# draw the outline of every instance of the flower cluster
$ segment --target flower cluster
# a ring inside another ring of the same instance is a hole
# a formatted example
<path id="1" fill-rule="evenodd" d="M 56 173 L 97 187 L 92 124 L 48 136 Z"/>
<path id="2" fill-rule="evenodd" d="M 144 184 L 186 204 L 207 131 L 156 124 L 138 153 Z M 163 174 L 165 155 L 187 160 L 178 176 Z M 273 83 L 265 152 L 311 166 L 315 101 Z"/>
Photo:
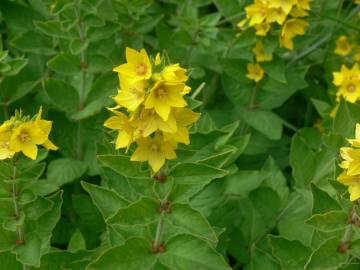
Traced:
<path id="1" fill-rule="evenodd" d="M 131 161 L 147 161 L 154 172 L 159 171 L 167 159 L 176 159 L 175 151 L 179 143 L 190 144 L 188 127 L 198 120 L 199 114 L 186 107 L 187 103 L 184 96 L 190 92 L 191 88 L 185 84 L 189 77 L 186 74 L 186 70 L 178 64 L 166 65 L 164 58 L 157 54 L 155 59 L 150 59 L 144 49 L 137 51 L 126 47 L 126 63 L 114 68 L 114 71 L 118 73 L 120 81 L 120 88 L 117 95 L 113 98 L 118 106 L 109 109 L 114 115 L 109 118 L 103 125 L 118 132 L 117 138 L 115 144 L 116 149 L 125 148 L 128 150 L 132 143 L 136 143 L 137 147 L 131 157 Z"/>
<path id="2" fill-rule="evenodd" d="M 250 5 L 245 8 L 246 14 L 246 19 L 240 22 L 238 25 L 242 30 L 248 26 L 254 27 L 258 36 L 266 36 L 275 24 L 281 25 L 281 32 L 279 38 L 280 46 L 292 50 L 294 49 L 293 39 L 297 36 L 305 34 L 305 30 L 308 26 L 307 22 L 301 18 L 308 16 L 308 12 L 310 9 L 310 0 L 254 0 L 253 4 Z"/>
<path id="3" fill-rule="evenodd" d="M 350 143 L 351 147 L 344 147 L 340 148 L 340 152 L 342 159 L 342 161 L 339 166 L 345 170 L 338 176 L 337 180 L 344 185 L 348 186 L 348 190 L 350 194 L 350 200 L 353 201 L 360 199 L 360 124 L 356 124 L 355 139 L 348 139 L 349 143 Z"/>
<path id="4" fill-rule="evenodd" d="M 49 150 L 57 150 L 58 148 L 48 139 L 52 126 L 52 122 L 47 120 L 41 119 L 42 109 L 40 108 L 39 112 L 32 118 L 29 116 L 24 116 L 21 111 L 17 113 L 8 120 L 3 123 L 0 127 L 0 159 L 2 160 L 13 157 L 18 152 L 22 152 L 26 156 L 34 160 L 37 158 L 38 146 L 42 146 Z"/>
<path id="5" fill-rule="evenodd" d="M 350 69 L 349 69 L 344 65 L 342 65 L 340 72 L 333 72 L 333 84 L 338 87 L 336 95 L 338 95 L 337 96 L 338 101 L 341 95 L 346 101 L 353 103 L 360 99 L 360 72 L 358 64 L 356 64 Z"/>
<path id="6" fill-rule="evenodd" d="M 347 56 L 352 55 L 353 60 L 359 62 L 360 60 L 360 47 L 359 45 L 355 43 L 350 41 L 350 38 L 346 35 L 341 35 L 336 41 L 336 46 L 334 52 L 336 54 L 342 56 Z"/>

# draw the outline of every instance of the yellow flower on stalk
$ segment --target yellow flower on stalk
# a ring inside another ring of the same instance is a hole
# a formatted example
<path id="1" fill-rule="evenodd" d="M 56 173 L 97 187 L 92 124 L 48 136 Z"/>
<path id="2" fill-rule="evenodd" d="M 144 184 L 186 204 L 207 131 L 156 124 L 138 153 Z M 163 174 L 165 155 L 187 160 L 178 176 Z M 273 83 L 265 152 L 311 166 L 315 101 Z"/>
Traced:
<path id="1" fill-rule="evenodd" d="M 0 131 L 0 160 L 2 160 L 13 157 L 13 156 L 15 153 L 14 151 L 10 150 L 10 143 L 9 143 L 11 136 L 11 132 L 9 131 Z"/>
<path id="2" fill-rule="evenodd" d="M 48 150 L 58 150 L 58 147 L 48 139 L 48 137 L 52 128 L 52 121 L 41 119 L 42 115 L 42 108 L 41 106 L 35 120 L 35 124 L 40 128 L 45 135 L 46 135 L 47 139 L 42 145 L 44 147 Z"/>
<path id="3" fill-rule="evenodd" d="M 149 109 L 145 109 L 141 114 L 140 118 L 138 119 L 138 123 L 137 125 L 139 130 L 141 130 L 141 133 L 143 137 L 147 137 L 153 133 L 158 130 L 165 132 L 174 133 L 177 131 L 177 123 L 174 117 L 173 113 L 170 113 L 167 120 L 165 122 L 153 109 L 147 110 Z"/>
<path id="4" fill-rule="evenodd" d="M 164 141 L 163 136 L 156 132 L 154 138 L 149 137 L 140 139 L 136 141 L 138 145 L 131 157 L 131 161 L 148 161 L 149 164 L 154 172 L 159 171 L 164 164 L 166 160 L 175 159 L 176 157 L 175 149 L 174 145 L 170 142 Z"/>
<path id="5" fill-rule="evenodd" d="M 297 4 L 296 4 L 298 8 L 305 10 L 310 10 L 310 2 L 313 0 L 297 0 Z"/>
<path id="6" fill-rule="evenodd" d="M 266 36 L 269 31 L 270 31 L 271 27 L 269 23 L 260 23 L 262 24 L 258 24 L 254 25 L 254 27 L 256 31 L 256 35 L 261 36 Z"/>
<path id="7" fill-rule="evenodd" d="M 289 14 L 294 5 L 298 4 L 297 3 L 297 0 L 272 0 L 270 1 L 269 2 L 269 8 L 281 8 L 284 12 L 285 14 Z"/>
<path id="8" fill-rule="evenodd" d="M 352 103 L 355 103 L 360 97 L 360 72 L 358 64 L 356 64 L 350 69 L 349 69 L 344 65 L 342 65 L 340 72 L 333 72 L 333 84 L 338 87 L 338 89 L 336 95 L 338 96 L 342 96 L 348 101 Z"/>
<path id="9" fill-rule="evenodd" d="M 347 170 L 347 174 L 350 176 L 360 174 L 360 149 L 353 148 L 349 147 L 343 147 L 341 148 L 340 149 L 340 153 L 343 160 L 340 164 L 340 167 Z"/>
<path id="10" fill-rule="evenodd" d="M 141 105 L 145 98 L 145 90 L 146 82 L 143 80 L 132 82 L 124 78 L 120 80 L 120 84 L 121 88 L 118 92 L 118 94 L 113 98 L 118 105 L 126 108 L 130 111 L 134 111 Z"/>
<path id="11" fill-rule="evenodd" d="M 280 25 L 282 25 L 285 21 L 287 17 L 287 13 L 285 13 L 283 9 L 279 7 L 277 8 L 272 8 L 268 9 L 268 14 L 266 20 L 267 23 L 271 23 L 276 22 Z"/>
<path id="12" fill-rule="evenodd" d="M 127 63 L 121 65 L 114 68 L 113 71 L 118 72 L 122 76 L 126 77 L 127 79 L 131 79 L 135 81 L 138 80 L 145 80 L 151 78 L 152 72 L 152 68 L 151 63 L 146 51 L 143 49 L 140 50 L 140 52 L 130 48 L 126 48 L 126 59 Z"/>
<path id="13" fill-rule="evenodd" d="M 359 199 L 360 197 L 360 175 L 355 175 L 351 176 L 346 173 L 346 171 L 344 171 L 338 176 L 337 180 L 341 183 L 347 186 L 348 186 L 348 191 L 350 195 L 350 199 L 351 201 L 355 201 Z"/>
<path id="14" fill-rule="evenodd" d="M 128 117 L 124 114 L 115 110 L 110 110 L 116 115 L 111 117 L 105 121 L 104 126 L 110 129 L 116 130 L 118 131 L 118 135 L 115 143 L 115 147 L 116 149 L 123 148 L 129 148 L 131 144 L 133 141 L 133 135 L 134 129 L 130 122 Z"/>
<path id="15" fill-rule="evenodd" d="M 309 27 L 308 26 L 308 23 L 302 19 L 298 19 L 294 18 L 296 19 L 291 19 L 287 20 L 282 29 L 281 35 L 280 38 L 280 46 L 286 48 L 290 50 L 293 50 L 294 46 L 293 42 L 293 38 L 299 35 L 304 35 L 305 33 L 305 28 Z"/>
<path id="16" fill-rule="evenodd" d="M 246 13 L 248 18 L 250 19 L 249 21 L 249 25 L 252 26 L 260 24 L 264 22 L 267 16 L 268 10 L 268 5 L 267 1 L 261 0 L 254 0 L 254 3 L 246 7 L 245 8 Z"/>
<path id="17" fill-rule="evenodd" d="M 167 121 L 172 107 L 185 107 L 187 103 L 182 96 L 181 93 L 184 89 L 185 85 L 183 84 L 170 84 L 162 82 L 157 82 L 151 90 L 150 93 L 145 102 L 145 108 L 150 109 L 154 108 L 157 114 L 162 117 L 164 121 Z"/>
<path id="18" fill-rule="evenodd" d="M 188 127 L 197 121 L 201 114 L 193 112 L 191 109 L 185 108 L 174 108 L 173 110 L 175 121 L 176 121 L 177 129 L 176 133 L 170 133 L 164 132 L 164 139 L 168 141 L 173 141 L 177 143 L 182 143 L 186 145 L 190 144 L 189 134 Z"/>
<path id="19" fill-rule="evenodd" d="M 247 70 L 248 72 L 246 76 L 247 78 L 256 82 L 258 82 L 263 79 L 264 75 L 264 71 L 261 66 L 257 63 L 256 64 L 250 63 L 247 66 Z"/>
<path id="20" fill-rule="evenodd" d="M 265 51 L 264 46 L 261 40 L 258 40 L 256 43 L 256 44 L 252 51 L 255 55 L 256 57 L 256 61 L 258 62 L 271 61 L 273 57 L 272 54 L 265 54 Z"/>
<path id="21" fill-rule="evenodd" d="M 48 139 L 47 134 L 34 122 L 30 121 L 28 122 L 22 123 L 13 129 L 9 143 L 9 147 L 11 151 L 16 152 L 22 152 L 26 156 L 33 160 L 36 160 L 38 150 L 37 145 L 41 145 L 45 143 Z"/>
<path id="22" fill-rule="evenodd" d="M 352 46 L 349 41 L 349 39 L 347 36 L 343 35 L 336 40 L 336 47 L 334 52 L 339 55 L 342 56 L 346 56 L 350 54 L 352 50 Z"/>
<path id="23" fill-rule="evenodd" d="M 161 76 L 162 80 L 168 83 L 183 83 L 187 81 L 188 80 L 188 76 L 186 74 L 186 70 L 178 65 L 180 64 L 175 64 L 167 66 L 166 66 L 161 73 Z"/>

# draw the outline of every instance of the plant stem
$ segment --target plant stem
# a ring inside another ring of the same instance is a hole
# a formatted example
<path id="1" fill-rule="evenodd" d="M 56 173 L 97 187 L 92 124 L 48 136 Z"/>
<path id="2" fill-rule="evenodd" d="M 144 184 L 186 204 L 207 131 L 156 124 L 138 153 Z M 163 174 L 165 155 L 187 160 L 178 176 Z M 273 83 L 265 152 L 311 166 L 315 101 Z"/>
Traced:
<path id="1" fill-rule="evenodd" d="M 159 220 L 157 225 L 156 234 L 153 246 L 154 251 L 157 252 L 158 252 L 161 244 L 162 235 L 164 222 L 164 212 L 161 212 Z"/>
<path id="2" fill-rule="evenodd" d="M 19 193 L 17 185 L 15 181 L 16 181 L 17 169 L 15 160 L 13 160 L 13 169 L 12 180 L 14 181 L 12 185 L 12 195 L 14 210 L 15 214 L 15 218 L 18 222 L 21 217 L 21 210 L 18 201 L 18 195 Z M 21 245 L 26 243 L 25 242 L 24 229 L 22 225 L 18 224 L 16 229 L 17 237 L 17 243 Z M 23 262 L 22 265 L 23 270 L 27 270 L 27 267 Z"/>

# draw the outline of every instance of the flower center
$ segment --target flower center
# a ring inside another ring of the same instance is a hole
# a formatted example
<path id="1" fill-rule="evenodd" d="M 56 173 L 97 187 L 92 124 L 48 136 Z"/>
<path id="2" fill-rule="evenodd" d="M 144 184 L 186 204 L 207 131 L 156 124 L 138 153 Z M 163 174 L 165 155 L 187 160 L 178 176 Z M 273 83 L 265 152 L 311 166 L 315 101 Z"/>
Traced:
<path id="1" fill-rule="evenodd" d="M 152 144 L 150 148 L 152 152 L 158 152 L 159 150 L 159 146 L 156 144 Z"/>
<path id="2" fill-rule="evenodd" d="M 165 90 L 163 87 L 161 87 L 157 89 L 156 90 L 155 94 L 157 98 L 162 99 L 166 98 L 167 94 L 166 88 Z"/>
<path id="3" fill-rule="evenodd" d="M 26 132 L 22 132 L 19 136 L 20 141 L 24 143 L 29 142 L 31 138 L 30 137 L 28 133 Z"/>
<path id="4" fill-rule="evenodd" d="M 143 97 L 143 92 L 141 88 L 139 87 L 133 87 L 132 86 L 131 91 L 136 97 L 137 98 L 139 99 Z"/>
<path id="5" fill-rule="evenodd" d="M 347 87 L 347 91 L 351 93 L 355 91 L 356 89 L 355 85 L 351 83 L 351 85 L 350 83 Z"/>
<path id="6" fill-rule="evenodd" d="M 143 63 L 139 63 L 141 64 L 137 64 L 136 67 L 136 74 L 140 76 L 142 76 L 146 74 L 147 72 L 147 66 Z"/>

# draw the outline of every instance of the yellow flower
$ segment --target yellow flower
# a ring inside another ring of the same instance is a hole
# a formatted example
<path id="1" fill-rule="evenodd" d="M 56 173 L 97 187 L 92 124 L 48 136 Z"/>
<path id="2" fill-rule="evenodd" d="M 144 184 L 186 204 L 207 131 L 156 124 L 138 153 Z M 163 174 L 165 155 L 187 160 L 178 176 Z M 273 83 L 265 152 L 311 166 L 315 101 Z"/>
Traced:
<path id="1" fill-rule="evenodd" d="M 110 110 L 117 116 L 112 116 L 105 121 L 104 126 L 110 129 L 116 130 L 118 131 L 118 135 L 115 143 L 115 147 L 116 149 L 123 148 L 129 148 L 129 147 L 133 141 L 133 134 L 134 128 L 131 124 L 127 116 L 124 114 L 120 112 L 114 110 Z"/>
<path id="2" fill-rule="evenodd" d="M 269 31 L 271 28 L 270 24 L 268 23 L 261 23 L 263 24 L 258 24 L 254 25 L 254 27 L 256 31 L 256 35 L 261 36 L 266 36 Z"/>
<path id="3" fill-rule="evenodd" d="M 356 149 L 349 147 L 344 147 L 340 148 L 340 153 L 343 160 L 340 164 L 340 168 L 347 169 L 347 174 L 350 176 L 356 175 L 360 174 L 360 149 Z"/>
<path id="4" fill-rule="evenodd" d="M 310 2 L 313 0 L 297 0 L 297 7 L 304 10 L 310 10 Z"/>
<path id="5" fill-rule="evenodd" d="M 336 47 L 334 53 L 343 56 L 345 56 L 351 53 L 352 49 L 352 45 L 351 45 L 347 36 L 343 35 L 336 40 Z"/>
<path id="6" fill-rule="evenodd" d="M 58 147 L 49 140 L 48 137 L 51 131 L 52 127 L 52 121 L 41 119 L 42 113 L 42 107 L 40 107 L 39 111 L 36 117 L 35 123 L 42 131 L 45 135 L 46 135 L 47 139 L 42 145 L 44 147 L 48 150 L 58 150 Z"/>
<path id="7" fill-rule="evenodd" d="M 183 84 L 169 84 L 162 82 L 157 82 L 151 90 L 151 91 L 145 102 L 145 108 L 148 109 L 154 108 L 158 115 L 162 117 L 164 121 L 167 121 L 172 107 L 182 107 L 186 106 L 186 102 L 183 98 L 181 94 L 184 89 L 185 85 Z"/>
<path id="8" fill-rule="evenodd" d="M 252 52 L 255 54 L 256 58 L 257 63 L 258 62 L 271 61 L 273 57 L 272 54 L 265 54 L 264 46 L 263 45 L 262 41 L 259 40 L 256 42 L 256 46 L 253 48 Z"/>
<path id="9" fill-rule="evenodd" d="M 284 47 L 290 50 L 294 49 L 294 45 L 292 39 L 297 36 L 300 35 L 304 35 L 305 33 L 305 29 L 308 25 L 309 24 L 305 21 L 300 19 L 291 19 L 287 20 L 282 29 L 281 35 L 280 38 L 280 43 L 281 47 Z"/>
<path id="10" fill-rule="evenodd" d="M 176 158 L 175 147 L 171 142 L 164 141 L 163 137 L 157 132 L 153 138 L 149 137 L 140 139 L 136 141 L 138 146 L 131 157 L 131 161 L 141 161 L 139 162 L 147 161 L 151 167 L 154 173 L 155 173 L 161 169 L 165 162 L 165 160 L 174 159 Z"/>
<path id="11" fill-rule="evenodd" d="M 340 72 L 333 72 L 333 84 L 338 87 L 338 90 L 336 94 L 338 96 L 342 96 L 348 101 L 352 103 L 356 102 L 360 97 L 360 72 L 358 64 L 356 64 L 350 69 L 349 69 L 344 65 L 342 65 Z"/>
<path id="12" fill-rule="evenodd" d="M 268 15 L 266 19 L 266 22 L 269 23 L 277 22 L 280 25 L 282 25 L 286 19 L 287 15 L 283 10 L 283 9 L 279 7 L 280 8 L 272 8 L 268 9 Z"/>
<path id="13" fill-rule="evenodd" d="M 296 18 L 305 17 L 309 15 L 309 13 L 304 9 L 302 9 L 298 7 L 293 7 L 293 8 L 290 13 L 291 16 Z"/>
<path id="14" fill-rule="evenodd" d="M 9 143 L 11 136 L 11 132 L 9 131 L 1 131 L 0 134 L 0 160 L 5 160 L 3 159 L 11 158 L 15 153 L 15 152 L 10 150 L 10 143 Z"/>
<path id="15" fill-rule="evenodd" d="M 264 22 L 267 16 L 268 10 L 268 6 L 267 1 L 261 0 L 254 0 L 254 3 L 246 7 L 245 8 L 246 13 L 248 18 L 250 18 L 249 25 L 252 26 L 260 24 Z"/>
<path id="16" fill-rule="evenodd" d="M 347 186 L 348 186 L 348 191 L 350 194 L 350 200 L 353 201 L 354 201 L 360 198 L 360 175 L 355 175 L 351 176 L 346 173 L 346 171 L 344 171 L 338 176 L 337 180 L 341 183 Z"/>
<path id="17" fill-rule="evenodd" d="M 297 4 L 297 0 L 273 0 L 269 1 L 269 8 L 281 8 L 284 12 L 285 14 L 289 14 L 293 6 Z"/>
<path id="18" fill-rule="evenodd" d="M 182 68 L 179 64 L 175 64 L 167 66 L 166 66 L 161 73 L 161 76 L 164 81 L 168 83 L 183 83 L 187 81 L 188 80 L 188 76 L 186 74 L 186 69 Z"/>
<path id="19" fill-rule="evenodd" d="M 121 75 L 125 77 L 129 80 L 146 80 L 150 78 L 152 74 L 152 68 L 149 57 L 144 49 L 141 49 L 140 52 L 130 48 L 126 48 L 126 59 L 127 63 L 114 68 L 113 71 L 117 72 Z"/>
<path id="20" fill-rule="evenodd" d="M 29 121 L 24 123 L 20 124 L 12 130 L 11 139 L 10 137 L 9 147 L 11 151 L 16 152 L 22 152 L 26 156 L 34 160 L 36 159 L 38 150 L 37 145 L 41 145 L 45 143 L 48 139 L 47 135 L 39 126 L 36 122 Z"/>
<path id="21" fill-rule="evenodd" d="M 360 4 L 360 0 L 355 0 L 353 1 L 357 4 Z"/>
<path id="22" fill-rule="evenodd" d="M 142 137 L 146 137 L 159 130 L 164 132 L 175 133 L 177 130 L 177 124 L 173 114 L 171 111 L 168 118 L 165 122 L 153 109 L 149 110 L 145 109 L 141 114 L 140 118 L 138 120 L 138 129 L 141 130 Z"/>
<path id="23" fill-rule="evenodd" d="M 130 111 L 134 111 L 141 105 L 145 98 L 145 90 L 146 82 L 143 80 L 132 82 L 123 78 L 120 81 L 121 85 L 121 89 L 119 90 L 117 95 L 113 98 L 118 105 L 126 108 Z"/>
<path id="24" fill-rule="evenodd" d="M 250 63 L 247 66 L 248 73 L 247 73 L 246 77 L 251 80 L 255 80 L 253 81 L 258 82 L 264 77 L 264 71 L 261 66 L 257 63 L 256 64 Z"/>
<path id="25" fill-rule="evenodd" d="M 197 121 L 200 115 L 199 113 L 194 113 L 191 109 L 187 108 L 174 108 L 173 110 L 174 116 L 176 120 L 177 130 L 175 134 L 171 133 L 166 133 L 165 131 L 164 136 L 165 140 L 170 141 L 174 141 L 177 143 L 182 143 L 188 145 L 190 142 L 189 136 L 188 127 Z"/>

